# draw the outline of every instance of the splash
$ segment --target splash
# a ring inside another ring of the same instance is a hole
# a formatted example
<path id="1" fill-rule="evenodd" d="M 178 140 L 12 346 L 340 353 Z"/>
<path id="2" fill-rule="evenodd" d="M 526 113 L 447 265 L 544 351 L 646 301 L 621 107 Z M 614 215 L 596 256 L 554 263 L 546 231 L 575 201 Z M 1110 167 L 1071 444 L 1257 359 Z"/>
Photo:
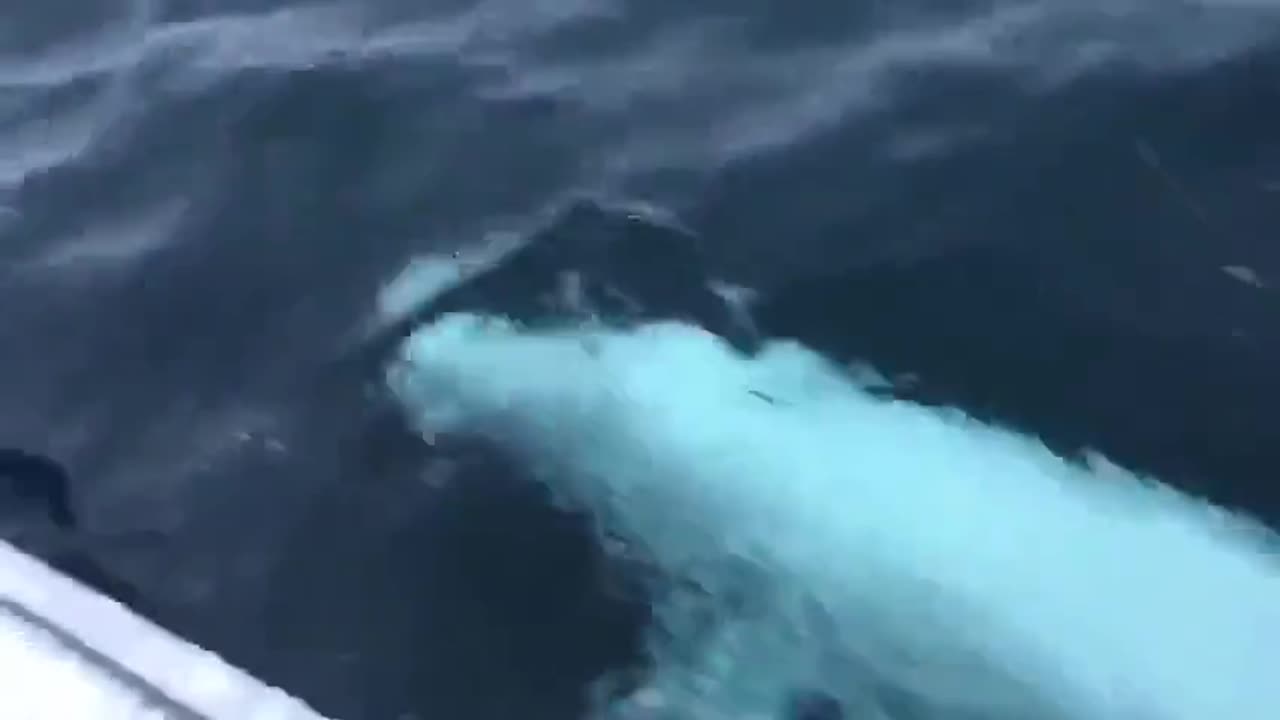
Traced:
<path id="1" fill-rule="evenodd" d="M 860 386 L 851 374 L 795 343 L 775 342 L 748 358 L 699 328 L 661 322 L 625 332 L 588 326 L 534 332 L 489 316 L 452 313 L 409 337 L 388 376 L 393 391 L 424 431 L 477 433 L 523 456 L 564 501 L 591 511 L 605 531 L 644 551 L 675 582 L 659 601 L 651 645 L 654 672 L 645 691 L 600 711 L 606 717 L 771 718 L 801 691 L 816 690 L 838 699 L 851 719 L 1020 718 L 1194 720 L 1262 720 L 1280 706 L 1273 671 L 1280 659 L 1280 570 L 1271 533 L 1250 521 L 1098 460 L 1086 466 L 1066 463 L 1029 438 L 982 424 L 961 414 L 878 397 Z"/>

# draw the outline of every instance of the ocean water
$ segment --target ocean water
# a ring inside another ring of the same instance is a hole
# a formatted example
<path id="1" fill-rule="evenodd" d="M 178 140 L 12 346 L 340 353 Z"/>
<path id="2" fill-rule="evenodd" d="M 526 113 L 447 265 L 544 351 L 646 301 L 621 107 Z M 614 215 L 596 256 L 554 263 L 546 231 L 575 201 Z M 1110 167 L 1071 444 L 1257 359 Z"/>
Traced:
<path id="1" fill-rule="evenodd" d="M 427 2 L 376 0 L 305 4 L 260 0 L 49 0 L 0 10 L 0 444 L 56 458 L 68 469 L 79 534 L 70 538 L 29 495 L 0 496 L 5 535 L 337 718 L 577 718 L 632 712 L 690 717 L 805 716 L 787 698 L 839 699 L 848 718 L 1259 717 L 1273 698 L 1258 674 L 1275 652 L 1248 640 L 1276 635 L 1275 566 L 1265 525 L 1280 526 L 1280 435 L 1273 417 L 1280 387 L 1280 8 L 1273 0 L 911 3 Z M 413 334 L 458 343 L 413 365 L 426 397 L 387 381 Z M 938 636 L 905 631 L 896 598 L 933 598 L 913 582 L 950 589 L 919 620 Z M 577 348 L 541 371 L 526 345 L 550 334 Z M 453 337 L 459 317 L 484 317 L 488 335 Z M 1041 495 L 1045 474 L 1078 489 L 1052 502 Z M 745 633 L 723 632 L 725 618 L 746 612 Z M 644 392 L 608 413 L 620 386 Z M 599 447 L 628 460 L 606 473 Z M 975 674 L 930 674 L 954 660 Z M 894 510 L 867 515 L 870 492 Z M 869 465 L 859 446 L 900 465 Z M 1251 518 L 1224 520 L 1204 502 Z M 926 419 L 897 432 L 899 414 Z"/>

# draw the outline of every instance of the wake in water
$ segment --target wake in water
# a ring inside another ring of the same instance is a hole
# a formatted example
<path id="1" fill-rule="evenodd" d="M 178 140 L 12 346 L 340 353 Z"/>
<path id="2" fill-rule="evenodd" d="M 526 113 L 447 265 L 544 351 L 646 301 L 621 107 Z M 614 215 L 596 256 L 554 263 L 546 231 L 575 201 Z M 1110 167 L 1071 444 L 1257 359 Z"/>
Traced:
<path id="1" fill-rule="evenodd" d="M 532 330 L 489 316 L 456 312 L 421 328 L 408 339 L 388 376 L 391 387 L 423 432 L 477 434 L 521 456 L 564 502 L 591 512 L 604 532 L 652 561 L 671 582 L 658 599 L 651 636 L 652 672 L 645 690 L 599 709 L 602 717 L 701 718 L 773 717 L 807 697 L 835 697 L 851 719 L 1024 718 L 1195 720 L 1263 720 L 1280 704 L 1272 670 L 1280 659 L 1280 570 L 1271 533 L 1251 522 L 1099 461 L 1086 467 L 1065 462 L 1031 439 L 978 423 L 957 411 L 930 409 L 874 395 L 849 373 L 796 343 L 772 342 L 748 357 L 704 330 L 677 323 L 652 323 L 627 331 L 590 326 Z"/>

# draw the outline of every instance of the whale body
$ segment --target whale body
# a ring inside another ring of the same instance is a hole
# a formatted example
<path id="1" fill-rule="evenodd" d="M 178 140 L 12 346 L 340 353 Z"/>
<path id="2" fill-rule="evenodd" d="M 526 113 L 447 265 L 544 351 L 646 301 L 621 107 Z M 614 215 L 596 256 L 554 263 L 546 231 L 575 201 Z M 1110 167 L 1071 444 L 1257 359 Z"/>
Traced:
<path id="1" fill-rule="evenodd" d="M 392 392 L 420 431 L 476 436 L 519 458 L 565 503 L 587 511 L 620 552 L 643 554 L 670 581 L 657 593 L 649 644 L 652 670 L 644 688 L 622 701 L 601 703 L 600 718 L 772 718 L 796 704 L 797 690 L 836 701 L 846 717 L 916 720 L 1021 718 L 1195 720 L 1214 717 L 1264 720 L 1280 705 L 1272 670 L 1280 660 L 1280 571 L 1274 533 L 1253 521 L 1094 457 L 1085 463 L 1064 461 L 1035 439 L 975 420 L 959 410 L 926 407 L 871 392 L 850 371 L 795 342 L 769 341 L 749 355 L 704 329 L 671 320 L 621 328 L 582 322 L 530 327 L 492 314 L 448 313 L 418 328 L 407 338 L 386 377 Z"/>

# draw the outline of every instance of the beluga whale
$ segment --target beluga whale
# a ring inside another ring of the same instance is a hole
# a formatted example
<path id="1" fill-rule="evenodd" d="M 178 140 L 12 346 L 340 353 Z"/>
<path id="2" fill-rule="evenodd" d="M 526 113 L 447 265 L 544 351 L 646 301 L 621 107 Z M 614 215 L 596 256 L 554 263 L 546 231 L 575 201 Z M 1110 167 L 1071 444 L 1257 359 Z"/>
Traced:
<path id="1" fill-rule="evenodd" d="M 392 343 L 383 378 L 391 396 L 419 433 L 473 437 L 519 460 L 557 500 L 590 516 L 602 543 L 650 564 L 652 608 L 643 677 L 622 693 L 601 691 L 593 711 L 600 720 L 786 718 L 792 720 L 1041 720 L 1270 720 L 1280 703 L 1274 669 L 1280 662 L 1280 562 L 1275 533 L 1260 522 L 1092 453 L 1067 459 L 1034 437 L 956 408 L 921 404 L 882 391 L 867 375 L 792 338 L 734 337 L 691 313 L 636 313 L 617 321 L 598 316 L 530 317 L 494 304 L 457 302 L 422 312 Z"/>

